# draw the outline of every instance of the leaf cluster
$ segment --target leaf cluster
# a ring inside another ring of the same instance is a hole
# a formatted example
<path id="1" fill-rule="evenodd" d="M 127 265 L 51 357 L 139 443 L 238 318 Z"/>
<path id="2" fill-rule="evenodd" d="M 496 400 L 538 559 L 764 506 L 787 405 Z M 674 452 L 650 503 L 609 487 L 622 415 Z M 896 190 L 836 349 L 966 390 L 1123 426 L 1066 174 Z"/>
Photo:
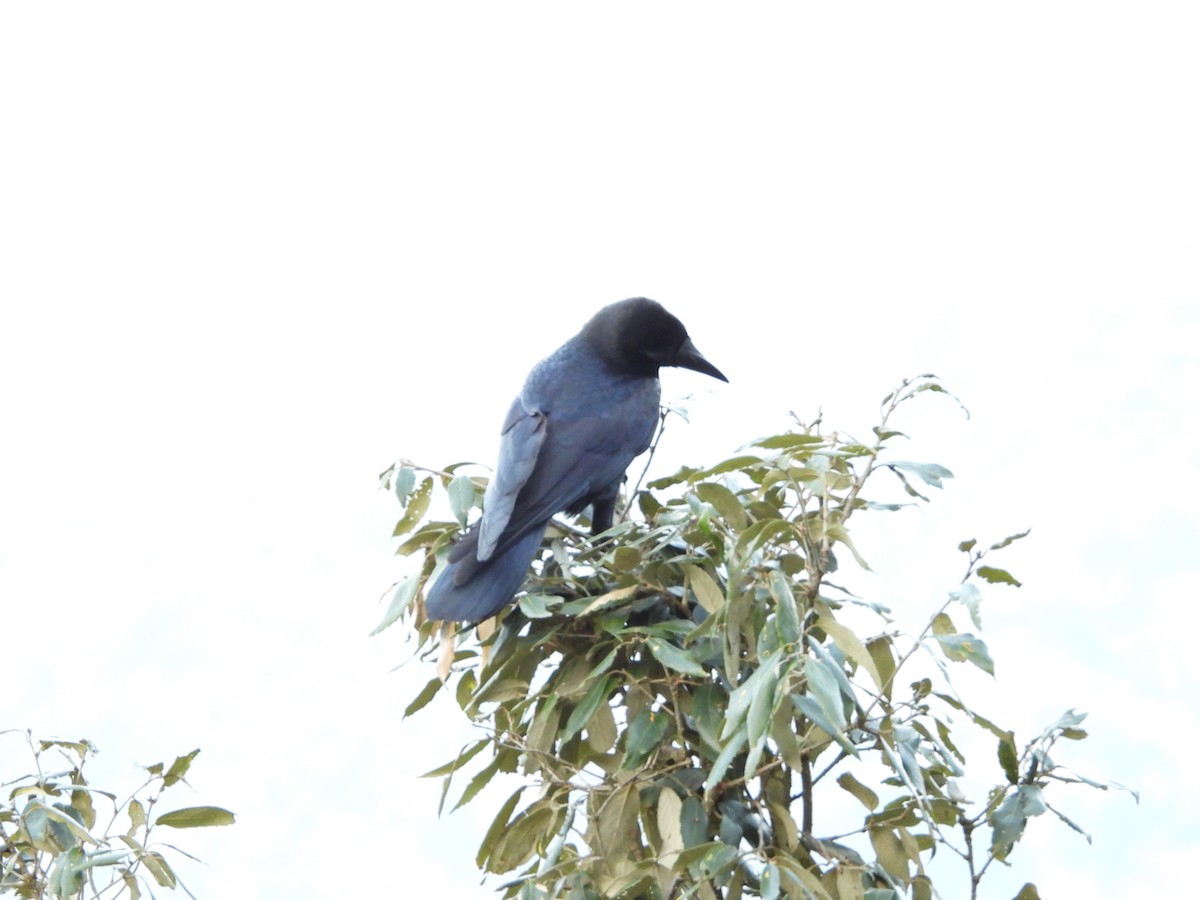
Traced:
<path id="1" fill-rule="evenodd" d="M 178 784 L 186 784 L 186 777 L 199 749 L 175 758 L 170 764 L 156 763 L 145 767 L 146 780 L 122 802 L 115 793 L 90 785 L 84 773 L 86 762 L 98 749 L 88 740 L 35 740 L 29 732 L 7 731 L 0 735 L 22 735 L 29 747 L 33 771 L 5 782 L 8 797 L 0 802 L 0 894 L 29 898 L 60 897 L 116 897 L 125 894 L 136 900 L 146 891 L 153 897 L 151 884 L 170 889 L 178 887 L 191 896 L 169 862 L 166 850 L 193 858 L 178 847 L 151 838 L 156 827 L 179 829 L 234 824 L 234 814 L 216 806 L 192 806 L 154 814 L 165 794 Z"/>
<path id="2" fill-rule="evenodd" d="M 975 540 L 961 542 L 967 573 L 916 634 L 898 628 L 884 605 L 857 597 L 834 580 L 842 556 L 868 567 L 848 528 L 852 517 L 922 503 L 952 475 L 944 466 L 892 458 L 892 417 L 901 404 L 925 391 L 945 392 L 931 376 L 921 376 L 886 396 L 870 442 L 821 432 L 820 421 L 754 441 L 745 452 L 706 468 L 685 468 L 636 492 L 624 520 L 594 540 L 567 526 L 552 526 L 520 602 L 494 622 L 463 633 L 424 620 L 421 595 L 445 550 L 479 505 L 484 483 L 451 470 L 435 472 L 400 464 L 382 475 L 407 510 L 397 527 L 400 554 L 419 557 L 416 573 L 397 587 L 379 631 L 408 614 L 417 629 L 420 657 L 437 662 L 437 673 L 404 712 L 412 715 L 445 691 L 478 726 L 481 736 L 425 777 L 443 778 L 442 804 L 459 784 L 456 808 L 470 802 L 498 773 L 516 773 L 524 781 L 499 807 L 475 858 L 481 870 L 506 876 L 505 897 L 807 897 L 873 900 L 934 896 L 927 861 L 941 847 L 963 858 L 972 897 L 990 863 L 1010 856 L 1029 818 L 1050 809 L 1044 792 L 1052 782 L 1085 781 L 1056 766 L 1048 752 L 1059 739 L 1080 740 L 1082 715 L 1070 712 L 1018 752 L 1014 734 L 971 709 L 953 689 L 951 665 L 966 662 L 992 674 L 995 665 L 979 632 L 983 587 L 1020 584 L 989 557 L 1029 532 L 978 549 Z M 971 800 L 959 785 L 967 763 L 954 738 L 962 725 L 985 729 L 997 743 L 998 782 L 984 797 Z M 447 493 L 455 521 L 426 521 L 429 499 L 438 480 Z M 831 835 L 821 823 L 844 820 L 847 804 L 860 806 L 859 825 Z M 879 475 L 893 476 L 891 494 L 879 489 Z M 960 610 L 971 619 L 971 630 L 954 623 Z M 986 843 L 974 840 L 977 828 L 991 832 Z"/>

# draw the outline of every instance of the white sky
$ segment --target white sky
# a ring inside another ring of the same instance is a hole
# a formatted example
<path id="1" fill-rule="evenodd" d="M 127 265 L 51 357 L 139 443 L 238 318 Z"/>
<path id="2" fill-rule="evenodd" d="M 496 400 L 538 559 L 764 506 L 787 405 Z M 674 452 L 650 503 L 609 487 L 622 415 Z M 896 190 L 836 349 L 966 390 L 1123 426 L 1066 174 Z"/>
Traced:
<path id="1" fill-rule="evenodd" d="M 200 897 L 483 896 L 473 864 L 488 804 L 435 821 L 437 785 L 413 777 L 452 756 L 471 732 L 450 701 L 403 723 L 399 713 L 430 674 L 416 664 L 388 674 L 411 651 L 398 628 L 370 640 L 381 594 L 399 571 L 387 540 L 398 508 L 375 488 L 377 473 L 401 455 L 432 465 L 493 457 L 499 420 L 528 368 L 607 302 L 642 293 L 667 304 L 732 384 L 669 372 L 665 396 L 693 393 L 691 426 L 670 432 L 658 470 L 713 460 L 822 406 L 830 426 L 867 432 L 876 402 L 904 376 L 934 370 L 973 410 L 967 422 L 949 402 L 914 404 L 899 424 L 918 437 L 904 455 L 945 463 L 958 475 L 930 510 L 883 521 L 857 540 L 879 573 L 863 583 L 916 626 L 959 578 L 956 541 L 1034 530 L 1006 559 L 1026 587 L 986 591 L 984 636 L 999 664 L 996 684 L 976 678 L 980 709 L 1028 738 L 1071 705 L 1090 711 L 1091 739 L 1059 753 L 1083 772 L 1139 787 L 1143 800 L 1070 791 L 1059 806 L 1095 834 L 1095 846 L 1042 819 L 985 896 L 1010 897 L 1029 878 L 1048 896 L 1143 896 L 1175 894 L 1180 863 L 1197 849 L 1195 602 L 1200 589 L 1196 396 L 1200 326 L 1200 13 L 1189 3 L 854 4 L 790 5 L 219 3 L 6 4 L 0 12 L 0 618 L 5 677 L 2 725 L 95 740 L 103 751 L 92 774 L 106 786 L 134 786 L 134 767 L 202 746 L 188 802 L 223 804 L 240 814 L 236 828 L 176 835 L 210 863 L 178 867 Z"/>

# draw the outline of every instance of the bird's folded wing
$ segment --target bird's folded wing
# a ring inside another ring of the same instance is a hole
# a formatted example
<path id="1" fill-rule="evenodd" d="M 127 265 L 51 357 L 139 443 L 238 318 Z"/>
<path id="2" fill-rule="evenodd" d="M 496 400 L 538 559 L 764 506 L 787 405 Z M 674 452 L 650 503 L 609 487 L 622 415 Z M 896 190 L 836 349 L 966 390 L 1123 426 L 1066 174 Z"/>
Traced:
<path id="1" fill-rule="evenodd" d="M 541 528 L 555 514 L 564 511 L 577 512 L 600 491 L 611 490 L 619 483 L 630 461 L 648 447 L 656 419 L 650 418 L 631 429 L 622 403 L 597 415 L 565 420 L 536 413 L 514 418 L 510 411 L 510 427 L 504 432 L 499 463 L 485 499 L 477 558 L 482 561 L 504 550 L 533 528 Z"/>
<path id="2" fill-rule="evenodd" d="M 484 561 L 491 557 L 510 523 L 517 498 L 533 471 L 546 435 L 546 417 L 541 411 L 528 409 L 519 395 L 511 406 L 502 428 L 502 438 L 498 462 L 492 479 L 486 489 L 477 549 L 477 560 Z"/>

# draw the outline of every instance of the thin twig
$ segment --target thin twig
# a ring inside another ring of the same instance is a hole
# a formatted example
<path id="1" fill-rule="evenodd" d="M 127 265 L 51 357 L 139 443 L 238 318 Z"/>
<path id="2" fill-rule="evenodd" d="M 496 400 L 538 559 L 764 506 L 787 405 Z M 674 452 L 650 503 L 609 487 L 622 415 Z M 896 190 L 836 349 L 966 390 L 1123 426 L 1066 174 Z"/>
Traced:
<path id="1" fill-rule="evenodd" d="M 659 422 L 652 442 L 649 448 L 646 463 L 631 491 L 628 492 L 628 500 L 622 514 L 622 521 L 627 520 L 629 513 L 633 506 L 633 499 L 637 494 L 655 456 L 659 442 L 665 430 L 665 426 L 670 410 L 666 407 L 660 407 Z"/>

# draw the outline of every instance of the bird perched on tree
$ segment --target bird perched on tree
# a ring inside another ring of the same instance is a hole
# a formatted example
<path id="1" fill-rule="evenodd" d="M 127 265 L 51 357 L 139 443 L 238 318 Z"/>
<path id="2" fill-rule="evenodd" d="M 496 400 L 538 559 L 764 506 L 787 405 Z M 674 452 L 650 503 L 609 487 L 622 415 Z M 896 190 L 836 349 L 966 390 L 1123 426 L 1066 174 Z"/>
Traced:
<path id="1" fill-rule="evenodd" d="M 593 535 L 611 528 L 618 492 L 627 466 L 649 447 L 658 418 L 660 397 L 659 369 L 664 366 L 685 367 L 725 381 L 729 380 L 696 349 L 682 323 L 652 299 L 632 298 L 603 307 L 576 335 L 533 368 L 504 420 L 498 463 L 484 496 L 482 517 L 450 550 L 446 566 L 428 593 L 424 606 L 430 619 L 475 622 L 490 617 L 511 601 L 522 583 L 551 517 L 560 512 L 576 514 L 591 505 Z"/>

